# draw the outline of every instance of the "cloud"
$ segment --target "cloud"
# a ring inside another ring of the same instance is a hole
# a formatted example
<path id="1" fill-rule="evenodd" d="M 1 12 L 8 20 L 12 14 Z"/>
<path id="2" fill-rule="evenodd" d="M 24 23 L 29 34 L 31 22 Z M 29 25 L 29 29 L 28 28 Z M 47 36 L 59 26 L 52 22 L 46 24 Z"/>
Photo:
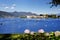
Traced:
<path id="1" fill-rule="evenodd" d="M 9 7 L 7 6 L 3 9 L 9 9 Z"/>
<path id="2" fill-rule="evenodd" d="M 13 4 L 10 6 L 5 5 L 7 4 L 2 4 L 2 6 L 0 6 L 5 8 L 3 9 L 7 9 L 11 10 L 15 9 L 16 5 L 17 4 Z"/>
<path id="3" fill-rule="evenodd" d="M 58 10 L 60 10 L 59 8 Z"/>
<path id="4" fill-rule="evenodd" d="M 3 8 L 6 9 L 11 9 L 11 10 L 16 8 L 13 6 L 9 7 L 7 6 Z"/>
<path id="5" fill-rule="evenodd" d="M 16 5 L 17 4 L 12 4 L 11 9 L 15 9 Z"/>
<path id="6" fill-rule="evenodd" d="M 16 8 L 12 6 L 11 9 L 15 9 Z"/>
<path id="7" fill-rule="evenodd" d="M 11 5 L 15 7 L 16 5 L 17 4 L 13 4 Z"/>

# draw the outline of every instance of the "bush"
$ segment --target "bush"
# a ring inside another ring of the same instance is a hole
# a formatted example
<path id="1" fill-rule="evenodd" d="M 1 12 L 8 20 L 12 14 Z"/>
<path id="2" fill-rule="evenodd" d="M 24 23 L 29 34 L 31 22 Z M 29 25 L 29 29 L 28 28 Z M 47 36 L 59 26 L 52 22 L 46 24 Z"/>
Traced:
<path id="1" fill-rule="evenodd" d="M 9 35 L 5 34 L 0 34 L 0 39 L 3 40 L 60 40 L 60 35 L 56 37 L 54 32 L 50 32 L 52 33 L 36 33 L 32 34 L 28 33 L 20 34 L 7 34 Z"/>

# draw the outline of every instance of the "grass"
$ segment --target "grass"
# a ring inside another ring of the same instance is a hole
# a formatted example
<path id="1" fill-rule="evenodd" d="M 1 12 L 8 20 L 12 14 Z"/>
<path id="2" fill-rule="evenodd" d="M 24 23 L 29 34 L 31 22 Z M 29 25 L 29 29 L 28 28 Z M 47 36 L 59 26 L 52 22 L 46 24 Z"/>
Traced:
<path id="1" fill-rule="evenodd" d="M 51 33 L 36 33 L 30 34 L 30 33 L 18 34 L 0 34 L 0 40 L 60 40 L 60 33 L 57 37 L 56 34 L 53 32 L 49 32 Z"/>

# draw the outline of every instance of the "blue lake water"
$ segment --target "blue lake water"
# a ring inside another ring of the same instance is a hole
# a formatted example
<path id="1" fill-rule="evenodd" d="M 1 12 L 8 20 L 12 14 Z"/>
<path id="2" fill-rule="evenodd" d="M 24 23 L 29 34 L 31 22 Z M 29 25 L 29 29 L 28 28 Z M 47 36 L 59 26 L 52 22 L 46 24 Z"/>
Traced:
<path id="1" fill-rule="evenodd" d="M 36 32 L 40 29 L 44 29 L 45 33 L 46 32 L 59 31 L 60 31 L 60 19 L 27 19 L 15 18 L 0 18 L 0 34 L 9 33 L 23 33 L 25 29 L 28 29 L 32 31 Z"/>

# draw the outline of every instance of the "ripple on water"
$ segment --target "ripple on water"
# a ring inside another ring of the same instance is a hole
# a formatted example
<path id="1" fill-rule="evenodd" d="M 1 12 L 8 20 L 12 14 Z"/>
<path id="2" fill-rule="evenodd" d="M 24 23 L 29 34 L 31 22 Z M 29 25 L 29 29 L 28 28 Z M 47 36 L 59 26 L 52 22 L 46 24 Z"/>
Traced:
<path id="1" fill-rule="evenodd" d="M 60 25 L 58 24 L 60 24 L 60 20 L 58 19 L 54 20 L 56 19 L 26 19 L 16 18 L 10 19 L 12 18 L 3 18 L 5 19 L 1 19 L 0 22 L 4 24 L 1 26 L 0 24 L 0 33 L 2 33 L 6 31 L 6 33 L 16 32 L 14 33 L 19 32 L 23 32 L 25 28 L 26 30 L 27 28 L 31 30 L 32 31 L 37 31 L 37 30 L 42 28 L 42 29 L 46 30 L 46 32 L 54 31 L 59 30 L 60 31 L 59 27 L 60 29 Z M 5 29 L 6 29 L 6 30 L 5 31 Z M 54 29 L 54 30 L 53 31 L 53 29 Z M 2 31 L 1 32 L 1 30 L 2 30 Z"/>

